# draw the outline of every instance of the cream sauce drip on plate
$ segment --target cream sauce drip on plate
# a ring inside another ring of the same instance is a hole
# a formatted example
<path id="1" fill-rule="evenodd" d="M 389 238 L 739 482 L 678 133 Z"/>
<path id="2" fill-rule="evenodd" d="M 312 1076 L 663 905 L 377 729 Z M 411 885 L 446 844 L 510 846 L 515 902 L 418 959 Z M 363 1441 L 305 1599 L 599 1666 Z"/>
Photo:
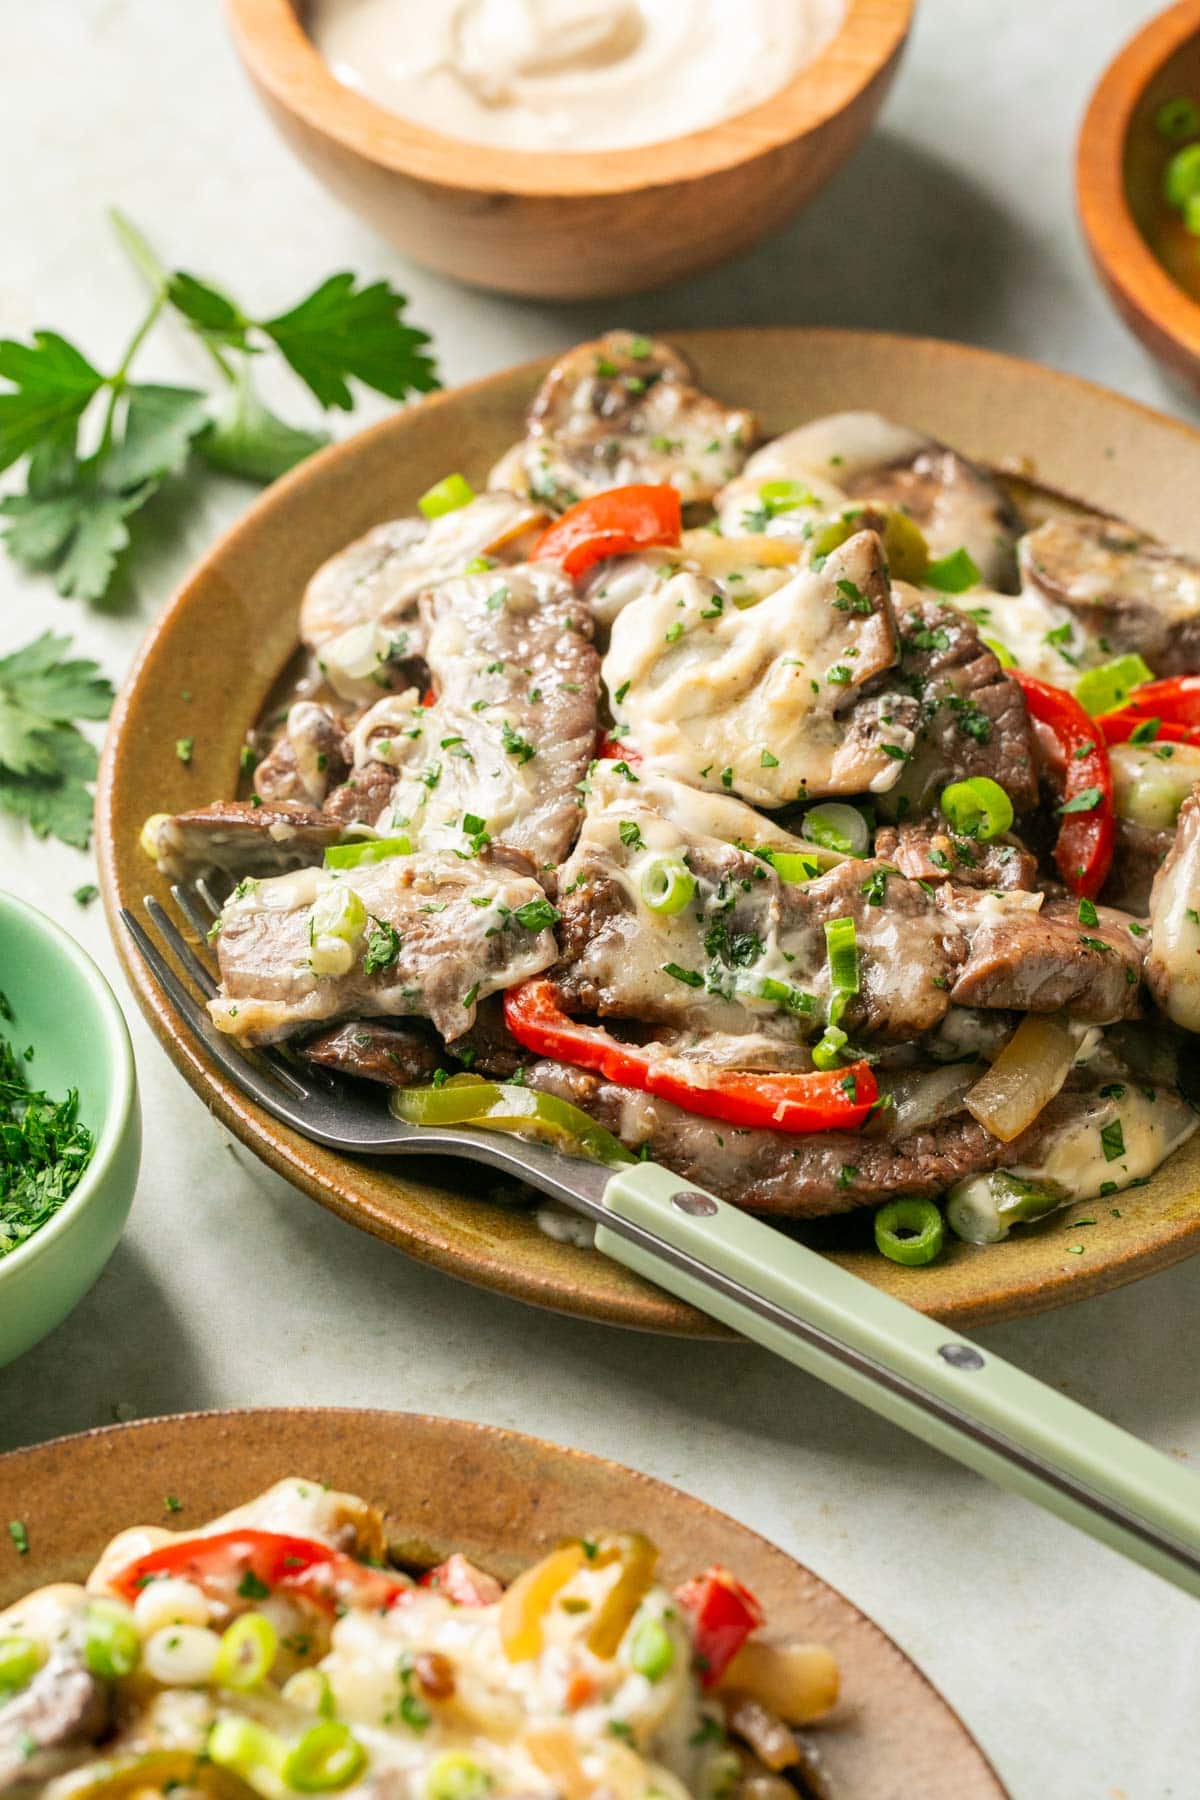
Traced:
<path id="1" fill-rule="evenodd" d="M 632 147 L 668 140 L 730 118 L 774 94 L 831 40 L 843 15 L 843 0 L 315 0 L 310 10 L 310 35 L 338 79 L 401 117 L 468 141 L 523 150 L 600 150 Z"/>

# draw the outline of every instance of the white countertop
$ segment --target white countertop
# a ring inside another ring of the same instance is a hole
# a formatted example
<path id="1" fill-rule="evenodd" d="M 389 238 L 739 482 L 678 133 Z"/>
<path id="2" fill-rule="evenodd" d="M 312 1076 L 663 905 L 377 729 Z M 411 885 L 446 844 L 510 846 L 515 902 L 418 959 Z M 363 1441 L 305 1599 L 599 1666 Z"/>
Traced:
<path id="1" fill-rule="evenodd" d="M 231 1142 L 174 1072 L 130 1001 L 148 1141 L 133 1221 L 107 1272 L 70 1321 L 0 1377 L 0 1450 L 117 1419 L 247 1403 L 335 1403 L 428 1410 L 515 1427 L 615 1457 L 697 1493 L 772 1537 L 850 1595 L 918 1660 L 970 1723 L 1019 1800 L 1158 1800 L 1197 1792 L 1200 1613 L 1192 1602 L 756 1350 L 642 1339 L 528 1310 L 422 1269 L 329 1216 Z M 801 221 L 747 258 L 681 288 L 619 306 L 554 308 L 468 293 L 415 269 L 334 205 L 278 143 L 240 76 L 214 0 L 9 0 L 0 96 L 0 328 L 6 336 L 54 326 L 100 358 L 114 354 L 134 323 L 140 295 L 105 226 L 105 206 L 119 202 L 171 259 L 267 306 L 287 305 L 335 268 L 394 278 L 435 337 L 447 383 L 478 375 L 621 321 L 643 330 L 750 322 L 868 325 L 954 337 L 1043 359 L 1190 417 L 1122 328 L 1093 283 L 1072 217 L 1070 151 L 1086 95 L 1110 55 L 1150 9 L 1135 0 L 921 0 L 919 24 L 878 133 Z M 980 1337 L 998 1351 L 1183 1459 L 1200 1454 L 1200 1393 L 1194 1371 L 1200 1261 L 1128 1290 Z M 245 486 L 217 482 L 142 521 L 133 578 L 118 611 L 90 613 L 0 560 L 0 651 L 50 625 L 68 631 L 117 678 L 184 567 L 250 499 Z M 82 913 L 70 896 L 92 873 L 90 857 L 29 839 L 0 819 L 0 881 L 55 916 L 92 951 L 127 999 L 98 905 Z M 200 376 L 194 350 L 166 329 L 146 369 L 170 380 Z"/>

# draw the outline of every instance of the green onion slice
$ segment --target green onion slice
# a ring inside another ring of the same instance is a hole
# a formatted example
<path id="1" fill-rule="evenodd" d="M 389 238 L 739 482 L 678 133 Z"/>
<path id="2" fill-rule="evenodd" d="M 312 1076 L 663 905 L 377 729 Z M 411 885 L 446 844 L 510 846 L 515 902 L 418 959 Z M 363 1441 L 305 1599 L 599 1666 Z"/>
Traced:
<path id="1" fill-rule="evenodd" d="M 869 847 L 869 830 L 863 815 L 854 807 L 840 803 L 833 803 L 810 808 L 804 816 L 801 826 L 801 835 L 817 845 L 834 851 L 843 856 L 864 857 Z"/>
<path id="2" fill-rule="evenodd" d="M 324 866 L 328 868 L 345 869 L 378 863 L 393 857 L 411 855 L 413 847 L 409 838 L 403 835 L 359 840 L 345 844 L 327 847 L 324 853 Z"/>
<path id="3" fill-rule="evenodd" d="M 1153 673 L 1139 654 L 1131 653 L 1116 658 L 1082 674 L 1074 686 L 1074 696 L 1092 717 L 1114 710 L 1124 704 L 1134 688 L 1153 679 Z"/>
<path id="4" fill-rule="evenodd" d="M 366 1751 L 347 1725 L 338 1720 L 328 1720 L 311 1727 L 286 1755 L 281 1772 L 284 1782 L 301 1793 L 322 1793 L 340 1790 L 356 1779 L 366 1765 Z"/>
<path id="5" fill-rule="evenodd" d="M 0 1694 L 25 1687 L 41 1665 L 42 1655 L 38 1644 L 32 1639 L 22 1636 L 0 1637 Z"/>
<path id="6" fill-rule="evenodd" d="M 822 871 L 820 861 L 802 853 L 771 850 L 763 852 L 779 879 L 787 883 L 801 883 L 816 878 Z"/>
<path id="7" fill-rule="evenodd" d="M 439 1756 L 430 1769 L 425 1786 L 426 1800 L 484 1800 L 494 1786 L 493 1776 L 473 1758 L 462 1752 L 446 1752 Z"/>
<path id="8" fill-rule="evenodd" d="M 1189 97 L 1177 96 L 1161 104 L 1155 112 L 1154 125 L 1158 134 L 1168 141 L 1179 145 L 1200 134 L 1200 107 Z"/>
<path id="9" fill-rule="evenodd" d="M 460 473 L 455 472 L 447 476 L 427 490 L 419 499 L 418 506 L 423 515 L 431 520 L 462 508 L 475 498 L 474 490 Z"/>
<path id="10" fill-rule="evenodd" d="M 1012 828 L 1014 810 L 1007 792 L 991 778 L 979 776 L 951 784 L 943 790 L 940 799 L 940 809 L 955 833 L 988 842 Z"/>
<path id="11" fill-rule="evenodd" d="M 675 1659 L 675 1647 L 668 1631 L 661 1618 L 651 1617 L 646 1619 L 636 1628 L 630 1648 L 630 1661 L 634 1670 L 651 1682 L 659 1681 L 673 1666 Z"/>
<path id="12" fill-rule="evenodd" d="M 924 585 L 944 593 L 959 594 L 979 584 L 982 578 L 980 571 L 965 547 L 961 546 L 951 553 L 928 563 L 921 578 Z"/>
<path id="13" fill-rule="evenodd" d="M 851 917 L 843 917 L 826 922 L 824 928 L 832 988 L 836 994 L 853 995 L 859 991 L 859 964 L 855 920 Z"/>
<path id="14" fill-rule="evenodd" d="M 1183 211 L 1191 197 L 1200 193 L 1200 144 L 1193 143 L 1178 151 L 1168 161 L 1163 174 L 1163 192 L 1168 205 L 1178 211 Z"/>
<path id="15" fill-rule="evenodd" d="M 223 1715 L 211 1727 L 205 1745 L 205 1753 L 209 1761 L 240 1776 L 255 1792 L 269 1794 L 277 1792 L 283 1766 L 287 1756 L 287 1747 L 279 1735 L 262 1725 L 249 1719 Z"/>
<path id="16" fill-rule="evenodd" d="M 95 1602 L 88 1609 L 84 1646 L 84 1656 L 87 1667 L 92 1674 L 106 1680 L 118 1680 L 130 1675 L 137 1666 L 141 1655 L 141 1638 L 128 1610 L 112 1602 Z"/>
<path id="17" fill-rule="evenodd" d="M 249 1612 L 236 1619 L 223 1633 L 213 1668 L 213 1680 L 217 1685 L 245 1690 L 258 1686 L 266 1677 L 274 1663 L 278 1648 L 278 1636 L 269 1619 L 260 1612 Z"/>
<path id="18" fill-rule="evenodd" d="M 939 1209 L 932 1200 L 917 1198 L 900 1198 L 885 1205 L 875 1214 L 874 1231 L 876 1246 L 885 1257 L 896 1263 L 907 1266 L 920 1266 L 932 1262 L 941 1251 L 944 1239 L 943 1221 Z"/>
<path id="19" fill-rule="evenodd" d="M 654 859 L 645 869 L 641 882 L 641 896 L 648 910 L 658 915 L 669 916 L 677 914 L 687 906 L 696 891 L 696 880 L 684 862 L 678 857 L 663 856 Z"/>

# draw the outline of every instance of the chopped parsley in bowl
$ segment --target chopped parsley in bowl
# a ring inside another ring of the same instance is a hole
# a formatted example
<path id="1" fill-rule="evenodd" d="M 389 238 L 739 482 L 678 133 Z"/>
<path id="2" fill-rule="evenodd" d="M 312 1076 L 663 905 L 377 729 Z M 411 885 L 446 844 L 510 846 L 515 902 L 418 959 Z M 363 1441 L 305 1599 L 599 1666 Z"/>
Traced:
<path id="1" fill-rule="evenodd" d="M 135 1188 L 140 1154 L 140 1128 L 132 1050 L 121 1010 L 100 971 L 67 934 L 14 896 L 0 892 L 0 964 L 4 995 L 0 1034 L 0 1366 L 25 1352 L 62 1321 L 94 1283 L 120 1238 Z"/>

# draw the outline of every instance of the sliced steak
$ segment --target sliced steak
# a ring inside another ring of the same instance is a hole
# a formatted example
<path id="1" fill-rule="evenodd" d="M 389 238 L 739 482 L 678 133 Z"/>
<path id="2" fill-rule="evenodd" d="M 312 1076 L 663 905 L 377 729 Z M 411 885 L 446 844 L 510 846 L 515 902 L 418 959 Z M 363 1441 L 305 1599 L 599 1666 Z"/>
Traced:
<path id="1" fill-rule="evenodd" d="M 217 801 L 205 807 L 173 816 L 159 815 L 146 823 L 142 842 L 153 854 L 160 870 L 174 880 L 214 872 L 237 876 L 266 876 L 319 863 L 326 847 L 339 841 L 343 825 L 319 809 L 294 802 L 257 806 L 249 802 Z"/>
<path id="2" fill-rule="evenodd" d="M 470 576 L 445 584 L 421 603 L 428 626 L 427 656 L 437 699 L 413 715 L 409 730 L 371 748 L 375 759 L 389 762 L 397 775 L 383 826 L 410 832 L 425 849 L 469 847 L 481 834 L 529 855 L 539 868 L 556 866 L 567 854 L 579 820 L 578 788 L 594 752 L 599 691 L 599 660 L 591 642 L 593 620 L 571 584 L 553 565 L 535 564 Z"/>
<path id="3" fill-rule="evenodd" d="M 413 664 L 425 655 L 425 627 L 416 606 L 420 594 L 461 572 L 479 555 L 510 555 L 545 515 L 525 498 L 495 490 L 431 521 L 422 517 L 397 519 L 377 526 L 324 563 L 309 582 L 300 609 L 300 636 L 340 692 L 369 699 L 377 695 L 379 675 L 392 685 L 405 686 Z"/>
<path id="4" fill-rule="evenodd" d="M 689 362 L 668 346 L 621 330 L 569 350 L 548 373 L 529 410 L 527 437 L 521 457 L 531 494 L 560 509 L 589 494 L 633 483 L 669 483 L 678 489 L 685 504 L 706 501 L 739 470 L 757 434 L 757 420 L 749 411 L 728 409 L 696 387 Z"/>
<path id="5" fill-rule="evenodd" d="M 762 845 L 766 826 L 750 808 L 700 794 L 663 777 L 627 778 L 616 764 L 602 763 L 594 771 L 580 844 L 559 875 L 562 959 L 555 973 L 566 1002 L 583 1010 L 711 1033 L 775 1035 L 790 1045 L 820 1035 L 828 1016 L 831 992 L 824 925 L 843 916 L 856 921 L 861 990 L 847 1005 L 842 1024 L 848 1032 L 899 1040 L 932 1029 L 946 1012 L 954 976 L 967 951 L 964 937 L 928 892 L 878 861 L 849 860 L 807 884 L 782 883 L 766 861 L 736 844 Z M 686 867 L 695 886 L 688 904 L 672 914 L 655 913 L 645 902 L 643 888 L 664 856 Z M 705 805 L 714 805 L 720 836 L 699 830 Z"/>
<path id="6" fill-rule="evenodd" d="M 46 1661 L 26 1686 L 0 1704 L 0 1792 L 43 1792 L 42 1784 L 74 1766 L 107 1733 L 113 1714 L 113 1688 L 88 1670 L 83 1659 L 81 1626 L 73 1626 L 51 1648 Z"/>
<path id="7" fill-rule="evenodd" d="M 1149 536 L 1110 518 L 1085 514 L 1050 518 L 1020 541 L 1020 565 L 1025 582 L 1072 612 L 1089 632 L 1104 640 L 1105 655 L 1139 652 L 1158 676 L 1185 674 L 1200 668 L 1200 561 L 1162 545 Z"/>
<path id="8" fill-rule="evenodd" d="M 267 756 L 259 763 L 254 776 L 254 793 L 271 805 L 294 803 L 321 808 L 329 791 L 345 781 L 350 771 L 345 722 L 330 708 L 311 701 L 298 701 L 289 708 L 283 731 Z"/>
<path id="9" fill-rule="evenodd" d="M 1150 904 L 1152 946 L 1147 963 L 1147 981 L 1158 1004 L 1173 1022 L 1189 1032 L 1200 1032 L 1200 785 L 1180 810 L 1174 843 L 1154 880 Z"/>
<path id="10" fill-rule="evenodd" d="M 717 584 L 683 571 L 625 606 L 615 619 L 603 678 L 631 742 L 643 757 L 677 780 L 735 794 L 757 806 L 778 807 L 799 799 L 887 790 L 897 782 L 912 749 L 912 699 L 891 706 L 878 696 L 897 658 L 897 635 L 881 541 L 874 532 L 858 532 L 832 553 L 820 570 L 804 569 L 746 610 L 726 604 Z"/>
<path id="11" fill-rule="evenodd" d="M 1004 589 L 1014 584 L 1017 519 L 1006 497 L 985 470 L 933 439 L 872 412 L 854 411 L 821 417 L 766 444 L 750 458 L 742 474 L 717 496 L 722 531 L 734 534 L 750 531 L 808 539 L 817 520 L 844 512 L 849 502 L 897 509 L 911 517 L 923 533 L 934 559 L 966 547 L 989 585 Z M 780 489 L 789 483 L 795 500 Z"/>
<path id="12" fill-rule="evenodd" d="M 916 747 L 885 804 L 892 817 L 932 813 L 943 786 L 978 774 L 992 777 L 1006 790 L 1018 816 L 1038 806 L 1038 788 L 1032 728 L 1020 687 L 1006 675 L 994 653 L 983 643 L 974 622 L 961 613 L 900 584 L 894 590 L 900 639 L 900 668 L 894 675 L 881 677 L 877 687 L 885 698 L 897 692 L 919 707 Z M 903 717 L 903 701 L 897 701 L 896 712 Z"/>
<path id="13" fill-rule="evenodd" d="M 420 1026 L 370 1019 L 354 1020 L 317 1035 L 303 1044 L 301 1054 L 306 1061 L 348 1075 L 394 1087 L 403 1087 L 427 1083 L 444 1061 L 440 1046 Z"/>
<path id="14" fill-rule="evenodd" d="M 1036 858 L 1019 842 L 1002 839 L 982 843 L 933 824 L 911 824 L 881 827 L 875 835 L 875 856 L 896 867 L 906 878 L 936 883 L 951 880 L 960 886 L 993 889 L 1033 889 L 1037 872 Z"/>
<path id="15" fill-rule="evenodd" d="M 950 996 L 956 1005 L 1042 1013 L 1065 1010 L 1076 1018 L 1102 1025 L 1138 1015 L 1145 937 L 1137 922 L 1109 907 L 1098 907 L 1096 924 L 1080 924 L 1076 900 L 1046 900 L 1030 894 L 983 895 L 947 885 L 938 890 L 938 902 L 968 935 L 970 953 L 957 972 Z"/>
<path id="16" fill-rule="evenodd" d="M 1175 829 L 1150 829 L 1118 816 L 1112 865 L 1103 890 L 1105 904 L 1141 917 L 1148 913 L 1153 880 L 1175 841 Z"/>
<path id="17" fill-rule="evenodd" d="M 222 989 L 209 1008 L 217 1027 L 245 1043 L 270 1043 L 325 1020 L 417 1016 L 429 1018 L 447 1041 L 461 1036 L 473 1023 L 478 999 L 539 972 L 553 961 L 557 951 L 542 888 L 533 879 L 493 867 L 485 857 L 465 859 L 446 853 L 398 857 L 345 872 L 311 869 L 271 880 L 242 883 L 222 911 L 217 941 Z M 366 930 L 347 946 L 344 972 L 316 973 L 311 962 L 324 940 L 312 941 L 312 907 L 320 896 L 338 888 L 352 890 L 369 915 Z M 532 905 L 529 925 L 522 923 L 520 911 Z"/>

